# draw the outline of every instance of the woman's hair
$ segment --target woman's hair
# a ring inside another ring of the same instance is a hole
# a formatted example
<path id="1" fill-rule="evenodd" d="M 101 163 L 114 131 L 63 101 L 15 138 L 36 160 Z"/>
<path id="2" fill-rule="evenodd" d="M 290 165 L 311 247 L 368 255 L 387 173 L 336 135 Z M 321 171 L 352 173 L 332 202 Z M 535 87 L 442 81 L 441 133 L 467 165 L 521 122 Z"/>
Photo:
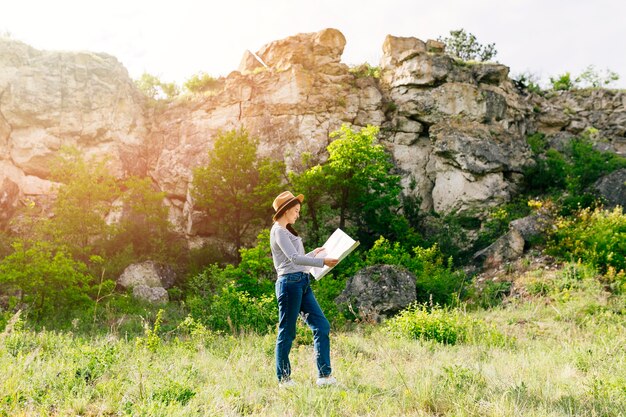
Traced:
<path id="1" fill-rule="evenodd" d="M 293 207 L 297 205 L 301 205 L 300 201 L 296 199 L 288 203 L 283 209 L 282 207 L 280 215 L 277 218 L 277 220 L 284 216 L 285 212 Z M 299 236 L 299 235 L 296 231 L 291 224 L 287 224 L 286 228 L 295 236 Z"/>

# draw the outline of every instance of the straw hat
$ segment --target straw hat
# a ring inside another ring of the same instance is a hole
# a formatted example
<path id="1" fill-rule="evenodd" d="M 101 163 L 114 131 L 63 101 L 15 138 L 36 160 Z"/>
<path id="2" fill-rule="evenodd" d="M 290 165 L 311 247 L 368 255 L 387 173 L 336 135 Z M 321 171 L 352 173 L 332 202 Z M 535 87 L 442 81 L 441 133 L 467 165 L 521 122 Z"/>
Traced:
<path id="1" fill-rule="evenodd" d="M 302 203 L 305 197 L 301 194 L 294 196 L 290 191 L 284 191 L 275 198 L 272 205 L 275 211 L 275 213 L 272 219 L 275 221 L 285 212 L 290 203 L 297 200 Z"/>

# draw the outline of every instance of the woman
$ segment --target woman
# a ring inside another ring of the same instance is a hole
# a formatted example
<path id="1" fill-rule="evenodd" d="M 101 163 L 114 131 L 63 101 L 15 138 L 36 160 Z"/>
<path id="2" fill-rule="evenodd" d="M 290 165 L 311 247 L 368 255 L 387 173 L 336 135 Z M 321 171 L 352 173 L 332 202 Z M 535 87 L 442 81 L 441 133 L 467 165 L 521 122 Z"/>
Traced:
<path id="1" fill-rule="evenodd" d="M 323 248 L 318 248 L 305 255 L 302 240 L 292 226 L 299 219 L 300 206 L 304 199 L 302 193 L 296 197 L 290 192 L 286 191 L 276 197 L 273 203 L 275 213 L 273 217 L 274 223 L 270 233 L 270 242 L 274 265 L 278 275 L 275 287 L 279 313 L 279 326 L 276 347 L 276 370 L 280 387 L 289 387 L 296 384 L 291 378 L 289 354 L 296 332 L 297 317 L 301 313 L 304 320 L 313 332 L 314 343 L 318 373 L 317 386 L 336 384 L 336 379 L 331 376 L 329 331 L 330 325 L 314 296 L 310 286 L 310 277 L 307 271 L 312 267 L 335 266 L 339 260 L 330 258 L 314 258 Z"/>

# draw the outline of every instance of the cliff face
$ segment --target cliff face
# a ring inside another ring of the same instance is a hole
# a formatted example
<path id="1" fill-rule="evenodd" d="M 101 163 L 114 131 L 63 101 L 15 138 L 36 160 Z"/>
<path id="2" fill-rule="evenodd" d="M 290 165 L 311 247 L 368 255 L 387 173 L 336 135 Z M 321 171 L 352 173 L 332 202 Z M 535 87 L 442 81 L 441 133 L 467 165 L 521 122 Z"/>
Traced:
<path id="1" fill-rule="evenodd" d="M 508 67 L 496 64 L 460 64 L 443 53 L 443 46 L 439 42 L 389 36 L 384 40 L 381 80 L 354 75 L 340 60 L 346 38 L 338 30 L 328 29 L 316 33 L 301 34 L 268 44 L 255 53 L 245 52 L 239 69 L 220 81 L 221 88 L 208 95 L 182 98 L 162 107 L 151 104 L 137 91 L 123 66 L 114 58 L 105 54 L 42 52 L 16 41 L 0 40 L 0 223 L 6 222 L 24 199 L 44 199 L 54 193 L 49 164 L 65 144 L 76 147 L 89 157 L 107 158 L 111 171 L 120 178 L 135 174 L 151 176 L 160 189 L 166 192 L 172 222 L 190 238 L 203 233 L 202 223 L 208 221 L 195 211 L 188 191 L 194 167 L 206 163 L 206 154 L 217 132 L 242 126 L 261 139 L 260 154 L 284 159 L 289 167 L 297 170 L 302 152 L 309 152 L 323 160 L 330 133 L 346 122 L 358 126 L 381 125 L 381 140 L 393 155 L 407 194 L 420 197 L 423 209 L 442 213 L 454 211 L 479 211 L 508 200 L 516 191 L 524 167 L 530 163 L 530 153 L 525 139 L 527 132 L 542 131 L 561 142 L 589 127 L 598 128 L 608 150 L 626 153 L 626 99 L 623 93 L 603 90 L 560 94 L 548 99 L 520 94 L 508 77 Z"/>

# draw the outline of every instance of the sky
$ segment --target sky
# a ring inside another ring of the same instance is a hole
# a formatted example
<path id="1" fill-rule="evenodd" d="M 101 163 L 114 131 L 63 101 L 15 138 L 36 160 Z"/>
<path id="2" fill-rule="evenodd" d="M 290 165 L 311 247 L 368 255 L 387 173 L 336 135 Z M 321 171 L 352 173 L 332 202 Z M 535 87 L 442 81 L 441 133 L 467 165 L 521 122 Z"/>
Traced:
<path id="1" fill-rule="evenodd" d="M 304 32 L 316 32 L 328 27 L 339 29 L 348 41 L 341 60 L 350 66 L 366 62 L 377 66 L 382 54 L 382 45 L 386 35 L 411 36 L 424 40 L 448 36 L 450 31 L 462 28 L 475 35 L 481 44 L 495 43 L 498 53 L 495 60 L 510 67 L 512 76 L 526 71 L 540 78 L 545 85 L 549 77 L 569 72 L 575 77 L 592 64 L 600 73 L 609 68 L 621 77 L 610 87 L 626 89 L 626 3 L 622 0 L 354 0 L 204 0 L 109 0 L 105 1 L 85 0 L 0 0 L 0 33 L 24 42 L 38 49 L 53 50 L 85 50 L 111 54 L 124 64 L 133 79 L 146 72 L 156 75 L 163 81 L 181 84 L 193 74 L 203 72 L 216 76 L 225 76 L 237 68 L 245 50 L 257 51 L 266 43 Z"/>

